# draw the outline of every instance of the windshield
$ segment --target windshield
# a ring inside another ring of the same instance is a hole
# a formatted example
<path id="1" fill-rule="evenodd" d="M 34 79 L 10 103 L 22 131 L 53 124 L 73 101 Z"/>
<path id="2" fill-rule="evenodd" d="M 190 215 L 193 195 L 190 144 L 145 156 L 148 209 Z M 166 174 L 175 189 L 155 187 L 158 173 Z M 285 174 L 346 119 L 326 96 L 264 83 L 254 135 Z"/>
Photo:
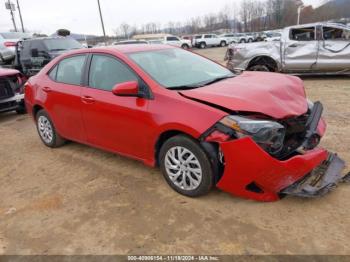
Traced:
<path id="1" fill-rule="evenodd" d="M 154 79 L 163 86 L 167 88 L 186 87 L 194 88 L 198 87 L 226 78 L 235 76 L 234 74 L 224 67 L 215 63 L 210 60 L 190 52 L 180 49 L 172 48 L 170 49 L 166 49 L 154 51 L 141 52 L 129 54 L 129 57 L 136 63 Z"/>
<path id="2" fill-rule="evenodd" d="M 27 33 L 15 32 L 8 32 L 4 33 L 0 33 L 1 36 L 5 39 L 18 39 L 27 38 L 31 38 L 31 34 Z"/>
<path id="3" fill-rule="evenodd" d="M 69 38 L 59 38 L 55 39 L 48 39 L 44 40 L 44 44 L 45 44 L 49 51 L 61 51 L 66 50 L 79 49 L 84 47 L 80 44 L 80 43 L 73 39 Z"/>

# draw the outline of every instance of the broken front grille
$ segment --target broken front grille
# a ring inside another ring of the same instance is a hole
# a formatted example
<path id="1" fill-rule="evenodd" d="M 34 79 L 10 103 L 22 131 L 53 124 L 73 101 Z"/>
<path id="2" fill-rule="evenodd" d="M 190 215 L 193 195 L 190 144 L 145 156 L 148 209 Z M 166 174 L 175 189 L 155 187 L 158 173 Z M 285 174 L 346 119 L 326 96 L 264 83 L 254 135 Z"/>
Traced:
<path id="1" fill-rule="evenodd" d="M 294 118 L 290 118 L 279 122 L 285 126 L 286 131 L 283 148 L 274 156 L 281 160 L 283 160 L 289 157 L 296 152 L 294 151 L 301 146 L 305 139 L 306 134 L 307 130 L 307 126 L 306 126 L 309 115 L 308 113 L 301 116 Z"/>

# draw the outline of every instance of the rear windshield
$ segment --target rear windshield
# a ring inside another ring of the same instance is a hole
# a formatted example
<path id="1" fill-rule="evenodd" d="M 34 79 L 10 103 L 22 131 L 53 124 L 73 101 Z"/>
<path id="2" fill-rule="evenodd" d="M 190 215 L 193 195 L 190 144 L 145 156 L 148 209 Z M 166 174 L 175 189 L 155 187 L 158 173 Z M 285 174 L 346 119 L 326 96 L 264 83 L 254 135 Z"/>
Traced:
<path id="1" fill-rule="evenodd" d="M 13 39 L 30 38 L 31 36 L 31 34 L 27 33 L 15 32 L 8 32 L 4 33 L 0 33 L 1 36 L 6 39 Z"/>
<path id="2" fill-rule="evenodd" d="M 71 38 L 58 38 L 56 39 L 48 39 L 44 40 L 44 43 L 46 47 L 47 47 L 49 51 L 63 51 L 65 50 L 80 49 L 84 47 L 77 41 Z"/>

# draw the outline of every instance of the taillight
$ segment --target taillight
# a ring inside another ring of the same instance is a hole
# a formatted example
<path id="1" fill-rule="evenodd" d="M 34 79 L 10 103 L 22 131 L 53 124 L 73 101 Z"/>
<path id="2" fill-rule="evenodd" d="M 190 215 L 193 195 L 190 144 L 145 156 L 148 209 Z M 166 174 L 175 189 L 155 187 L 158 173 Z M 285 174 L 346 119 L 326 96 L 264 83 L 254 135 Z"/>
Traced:
<path id="1" fill-rule="evenodd" d="M 12 47 L 16 46 L 16 42 L 4 42 L 4 45 L 7 47 Z"/>

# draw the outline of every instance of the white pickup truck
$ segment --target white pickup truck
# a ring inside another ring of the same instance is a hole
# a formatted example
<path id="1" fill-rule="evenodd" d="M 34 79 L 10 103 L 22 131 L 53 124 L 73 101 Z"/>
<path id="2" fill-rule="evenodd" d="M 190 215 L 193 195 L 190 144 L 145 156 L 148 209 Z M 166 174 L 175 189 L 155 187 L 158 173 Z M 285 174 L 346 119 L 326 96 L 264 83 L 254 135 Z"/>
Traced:
<path id="1" fill-rule="evenodd" d="M 315 23 L 310 24 L 294 26 L 283 29 L 280 41 L 252 43 L 248 45 L 244 44 L 234 44 L 230 45 L 226 54 L 225 58 L 228 68 L 233 71 L 240 71 L 244 70 L 281 72 L 295 74 L 350 74 L 350 28 L 342 24 L 326 23 Z"/>

